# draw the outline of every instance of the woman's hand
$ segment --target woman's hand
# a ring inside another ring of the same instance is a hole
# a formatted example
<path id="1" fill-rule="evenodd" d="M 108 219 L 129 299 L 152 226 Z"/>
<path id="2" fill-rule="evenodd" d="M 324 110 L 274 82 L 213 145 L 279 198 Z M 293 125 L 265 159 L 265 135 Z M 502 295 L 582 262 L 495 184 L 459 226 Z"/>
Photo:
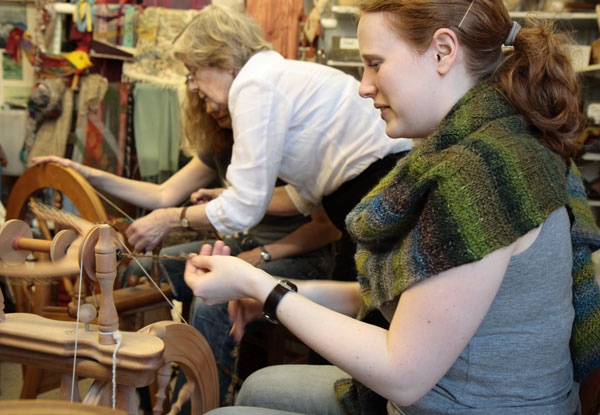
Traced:
<path id="1" fill-rule="evenodd" d="M 34 157 L 31 161 L 35 164 L 44 164 L 54 162 L 59 164 L 63 166 L 72 168 L 82 175 L 84 178 L 88 179 L 93 169 L 68 159 L 56 156 L 40 156 L 38 157 Z"/>
<path id="2" fill-rule="evenodd" d="M 261 249 L 262 248 L 258 247 L 251 250 L 247 251 L 240 252 L 236 257 L 239 258 L 254 266 L 257 266 L 265 263 L 261 256 Z"/>
<path id="3" fill-rule="evenodd" d="M 186 264 L 184 275 L 184 280 L 195 296 L 199 297 L 208 305 L 218 304 L 233 300 L 250 297 L 263 301 L 275 284 L 275 280 L 265 272 L 252 266 L 239 258 L 228 256 L 230 251 L 222 241 L 217 241 L 213 247 L 204 244 L 199 255 L 192 254 Z"/>
<path id="4" fill-rule="evenodd" d="M 226 188 L 203 188 L 196 191 L 190 195 L 191 202 L 195 204 L 199 204 L 206 203 L 218 197 Z"/>
<path id="5" fill-rule="evenodd" d="M 169 214 L 167 209 L 158 209 L 153 211 L 149 214 L 141 218 L 134 221 L 126 230 L 126 234 L 129 244 L 134 247 L 136 251 L 142 252 L 151 250 L 160 243 L 163 238 L 171 229 L 167 217 Z"/>
<path id="6" fill-rule="evenodd" d="M 237 300 L 230 301 L 228 305 L 228 311 L 229 317 L 233 324 L 233 326 L 229 334 L 231 336 L 238 342 L 242 340 L 246 324 L 255 320 L 262 316 L 262 304 L 255 300 L 250 298 L 245 298 Z"/>

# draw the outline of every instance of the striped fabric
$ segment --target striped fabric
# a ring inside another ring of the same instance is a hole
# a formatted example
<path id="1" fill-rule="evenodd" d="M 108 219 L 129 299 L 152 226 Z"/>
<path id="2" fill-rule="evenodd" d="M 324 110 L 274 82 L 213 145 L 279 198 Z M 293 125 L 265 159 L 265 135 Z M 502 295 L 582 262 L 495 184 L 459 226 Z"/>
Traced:
<path id="1" fill-rule="evenodd" d="M 511 107 L 489 82 L 482 82 L 470 91 L 453 107 L 436 132 L 397 165 L 355 208 L 347 217 L 346 226 L 358 245 L 356 261 L 365 306 L 360 315 L 366 315 L 369 308 L 379 308 L 417 282 L 451 268 L 479 260 L 489 253 L 508 245 L 542 223 L 553 210 L 567 204 L 571 218 L 574 255 L 573 274 L 573 298 L 576 315 L 571 342 L 576 380 L 583 380 L 591 370 L 600 366 L 600 298 L 590 254 L 600 248 L 600 236 L 587 202 L 581 179 L 574 165 L 569 168 L 561 157 L 547 149 L 528 133 L 526 122 L 514 113 Z"/>

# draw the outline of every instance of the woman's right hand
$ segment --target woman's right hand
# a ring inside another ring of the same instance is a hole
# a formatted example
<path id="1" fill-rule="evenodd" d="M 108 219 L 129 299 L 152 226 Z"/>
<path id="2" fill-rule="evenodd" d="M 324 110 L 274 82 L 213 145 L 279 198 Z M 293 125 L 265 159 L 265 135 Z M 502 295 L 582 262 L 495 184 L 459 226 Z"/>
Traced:
<path id="1" fill-rule="evenodd" d="M 81 164 L 68 159 L 52 155 L 48 156 L 42 156 L 34 157 L 31 161 L 35 164 L 42 164 L 54 162 L 59 164 L 63 166 L 72 168 L 82 175 L 84 178 L 89 179 L 90 173 L 91 175 L 92 168 L 85 166 Z"/>
<path id="2" fill-rule="evenodd" d="M 217 241 L 214 245 L 203 245 L 199 255 L 190 254 L 184 273 L 184 280 L 195 296 L 200 297 L 206 305 L 218 304 L 243 298 L 255 298 L 263 301 L 276 283 L 275 279 L 263 271 L 236 257 L 231 257 L 229 248 L 221 241 Z"/>
<path id="3" fill-rule="evenodd" d="M 190 195 L 190 199 L 193 204 L 199 204 L 206 203 L 218 197 L 226 188 L 201 188 Z"/>

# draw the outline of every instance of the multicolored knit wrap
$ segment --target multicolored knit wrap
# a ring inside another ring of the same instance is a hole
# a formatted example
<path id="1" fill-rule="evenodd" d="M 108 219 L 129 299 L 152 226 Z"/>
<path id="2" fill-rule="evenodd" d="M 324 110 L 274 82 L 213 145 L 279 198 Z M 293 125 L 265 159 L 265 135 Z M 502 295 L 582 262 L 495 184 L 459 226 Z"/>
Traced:
<path id="1" fill-rule="evenodd" d="M 490 82 L 482 82 L 460 99 L 441 124 L 438 130 L 398 164 L 355 208 L 347 217 L 346 226 L 358 245 L 356 261 L 365 307 L 360 315 L 365 315 L 369 308 L 377 308 L 394 299 L 413 284 L 451 268 L 477 261 L 493 251 L 511 244 L 530 230 L 542 224 L 549 214 L 561 206 L 567 205 L 572 222 L 573 264 L 573 299 L 576 316 L 573 328 L 571 348 L 576 380 L 583 380 L 592 369 L 600 366 L 600 298 L 590 254 L 600 248 L 600 236 L 587 202 L 581 179 L 574 165 L 568 166 L 560 156 L 545 147 L 527 131 L 527 124 L 492 86 Z"/>

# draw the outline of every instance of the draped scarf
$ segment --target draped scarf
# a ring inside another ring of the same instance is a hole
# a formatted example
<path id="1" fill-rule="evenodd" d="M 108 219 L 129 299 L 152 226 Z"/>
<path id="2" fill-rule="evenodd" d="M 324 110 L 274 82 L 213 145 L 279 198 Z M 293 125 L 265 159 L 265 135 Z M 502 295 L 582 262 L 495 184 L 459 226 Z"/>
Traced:
<path id="1" fill-rule="evenodd" d="M 562 157 L 546 148 L 529 131 L 529 125 L 516 113 L 489 79 L 478 84 L 456 103 L 435 132 L 405 158 L 351 211 L 346 220 L 347 229 L 357 243 L 356 262 L 364 305 L 359 318 L 395 299 L 413 284 L 454 267 L 478 261 L 491 252 L 511 244 L 532 229 L 542 224 L 551 212 L 566 204 L 570 216 L 573 251 L 573 300 L 575 315 L 570 345 L 576 380 L 583 380 L 591 370 L 600 366 L 600 298 L 590 254 L 600 248 L 600 236 L 588 204 L 580 175 L 573 163 L 568 164 Z M 348 383 L 340 382 L 338 396 L 348 394 Z"/>

